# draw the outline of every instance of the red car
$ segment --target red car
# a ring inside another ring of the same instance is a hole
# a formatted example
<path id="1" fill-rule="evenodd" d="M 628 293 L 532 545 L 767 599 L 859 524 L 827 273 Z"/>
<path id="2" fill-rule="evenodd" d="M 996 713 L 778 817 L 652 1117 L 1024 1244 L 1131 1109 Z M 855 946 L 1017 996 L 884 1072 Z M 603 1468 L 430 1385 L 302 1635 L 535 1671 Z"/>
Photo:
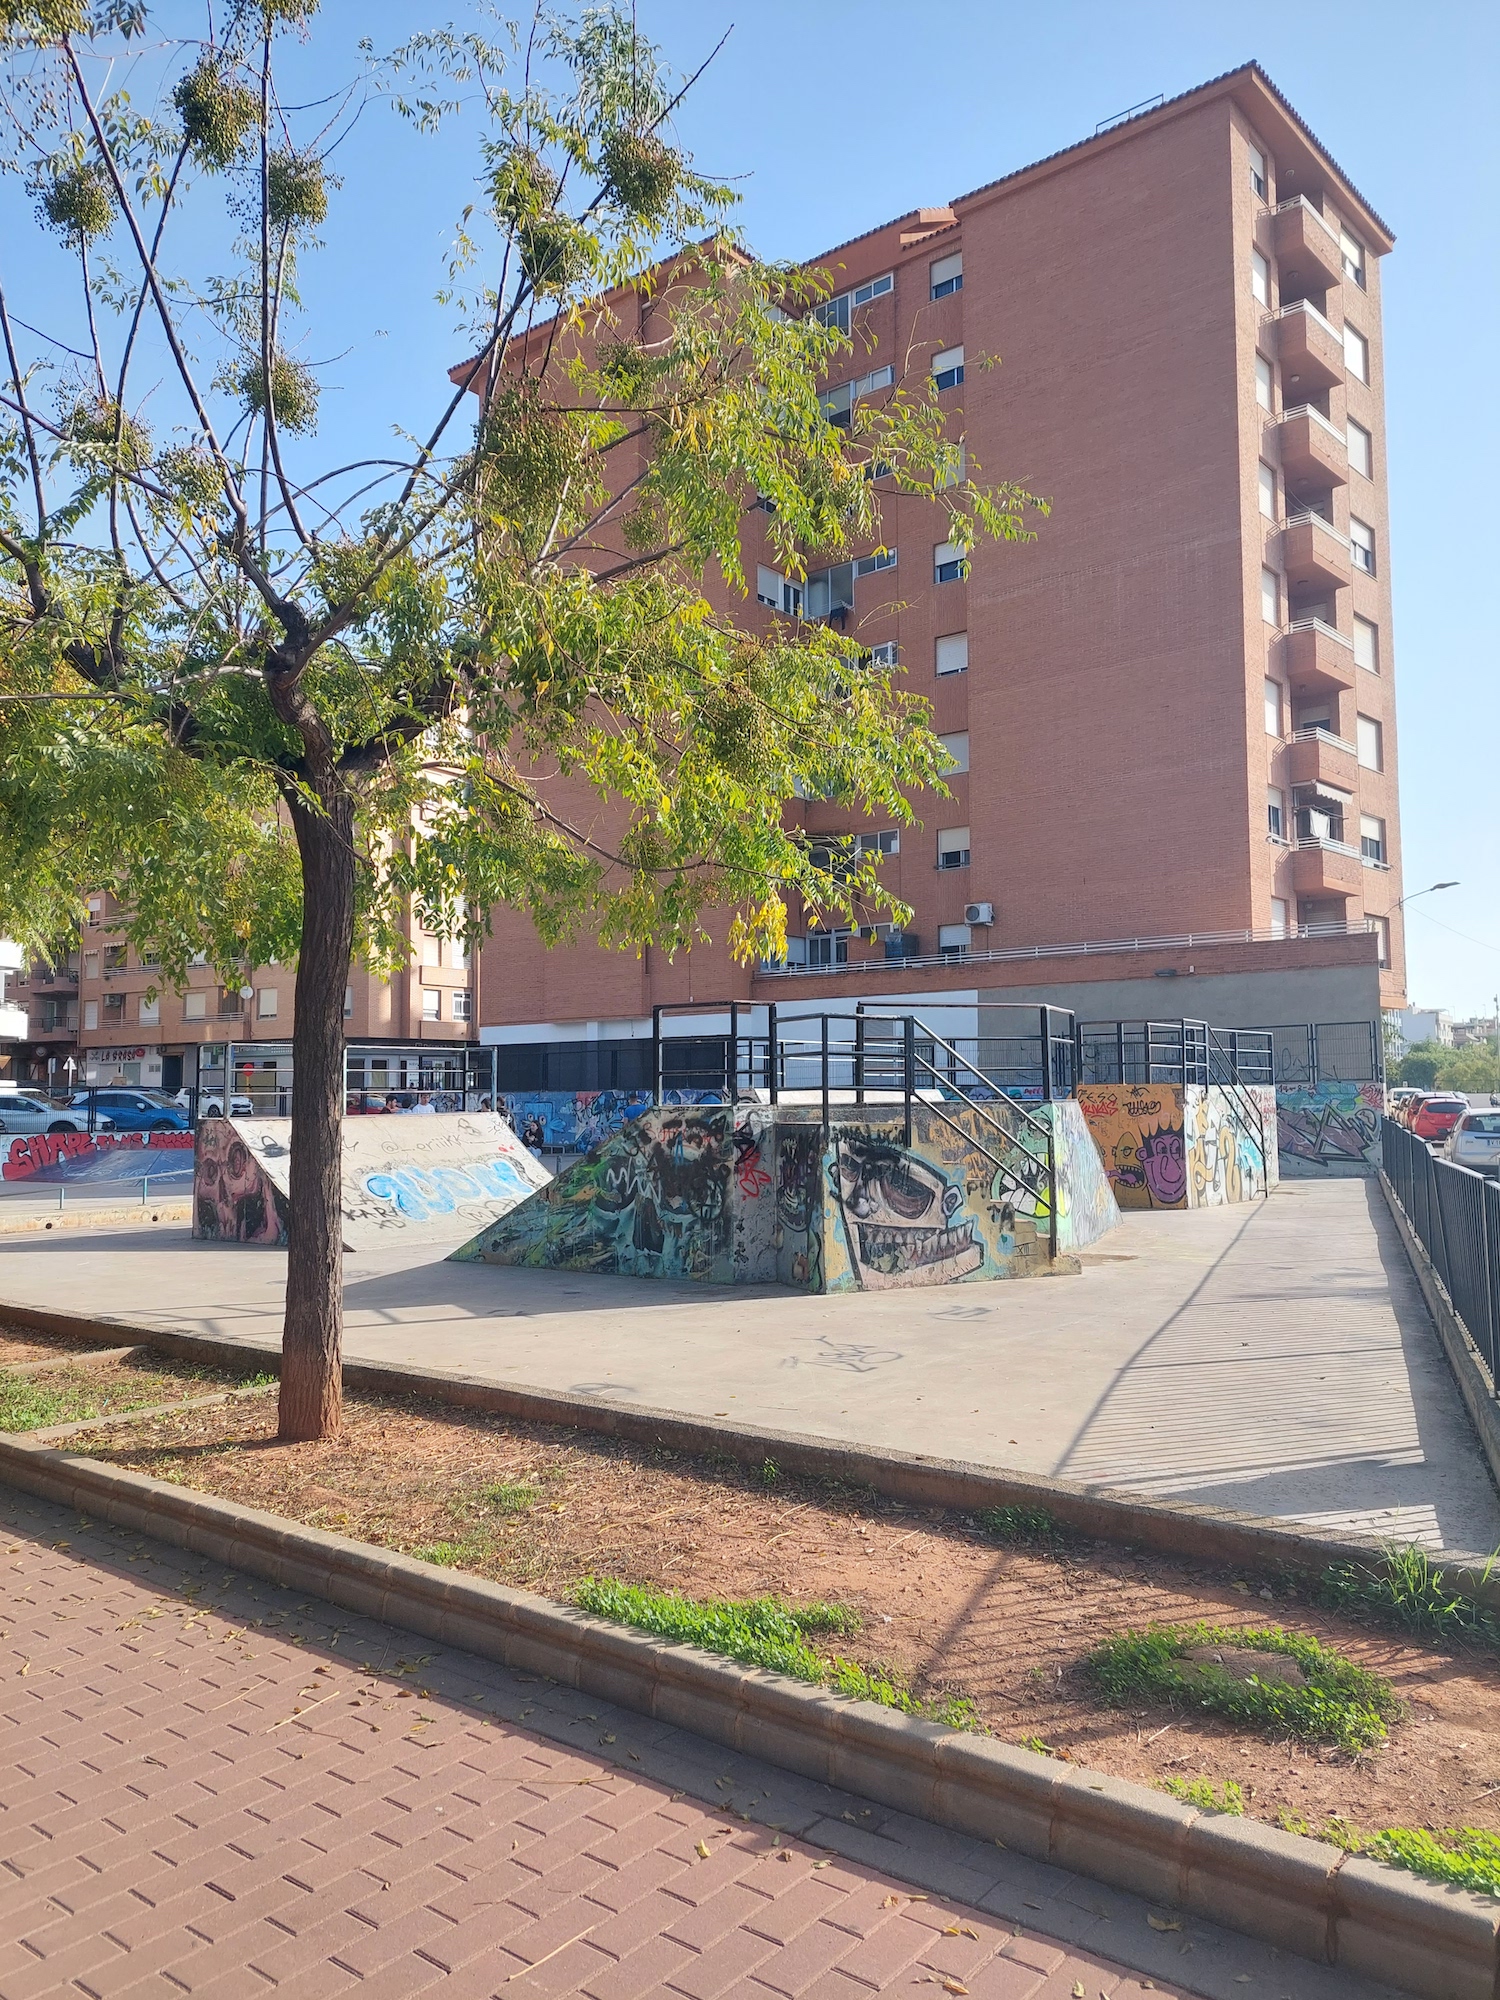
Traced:
<path id="1" fill-rule="evenodd" d="M 1430 1143 L 1445 1141 L 1459 1120 L 1469 1108 L 1467 1100 L 1463 1095 L 1447 1093 L 1428 1094 L 1417 1102 L 1411 1116 L 1411 1129 L 1415 1136 Z"/>

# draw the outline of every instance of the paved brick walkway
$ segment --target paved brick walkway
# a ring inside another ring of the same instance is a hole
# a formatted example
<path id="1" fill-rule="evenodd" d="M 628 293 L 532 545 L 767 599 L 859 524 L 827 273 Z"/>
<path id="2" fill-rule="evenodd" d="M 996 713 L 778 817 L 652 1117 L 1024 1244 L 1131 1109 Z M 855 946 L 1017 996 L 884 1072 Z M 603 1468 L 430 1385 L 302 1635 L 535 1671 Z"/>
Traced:
<path id="1" fill-rule="evenodd" d="M 241 1578 L 196 1558 L 0 1489 L 0 1997 L 130 2000 L 286 1995 L 394 2000 L 430 1991 L 444 2000 L 584 1994 L 592 2000 L 862 2000 L 873 1993 L 969 1993 L 977 2000 L 1135 2000 L 1143 1992 L 1224 2000 L 1372 2000 L 1372 1989 L 1197 1922 L 867 1804 L 562 1689 Z"/>

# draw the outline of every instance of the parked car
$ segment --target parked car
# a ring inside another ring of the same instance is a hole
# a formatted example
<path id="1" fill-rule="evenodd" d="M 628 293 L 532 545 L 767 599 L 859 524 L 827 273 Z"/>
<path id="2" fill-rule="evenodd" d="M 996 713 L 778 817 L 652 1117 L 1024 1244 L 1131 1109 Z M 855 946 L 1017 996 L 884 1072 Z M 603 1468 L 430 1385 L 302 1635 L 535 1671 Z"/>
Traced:
<path id="1" fill-rule="evenodd" d="M 189 1130 L 189 1120 L 180 1108 L 163 1098 L 137 1089 L 102 1088 L 93 1092 L 78 1091 L 68 1100 L 69 1116 L 83 1121 L 78 1127 L 69 1126 L 60 1129 L 86 1129 L 91 1095 L 94 1101 L 97 1129 L 163 1132 Z"/>
<path id="2" fill-rule="evenodd" d="M 1466 1097 L 1455 1093 L 1433 1093 L 1424 1095 L 1414 1109 L 1411 1119 L 1411 1129 L 1414 1135 L 1430 1144 L 1445 1140 L 1459 1120 L 1469 1109 Z"/>
<path id="3" fill-rule="evenodd" d="M 1403 1115 L 1413 1100 L 1424 1094 L 1419 1088 L 1412 1086 L 1401 1086 L 1387 1090 L 1387 1114 L 1397 1122 L 1403 1122 Z"/>
<path id="4" fill-rule="evenodd" d="M 212 1090 L 201 1093 L 198 1109 L 199 1118 L 224 1116 L 222 1090 Z M 251 1098 L 236 1093 L 231 1098 L 231 1117 L 249 1117 L 255 1115 Z M 171 1101 L 172 1105 L 187 1111 L 191 1109 L 191 1095 L 185 1087 Z"/>
<path id="5" fill-rule="evenodd" d="M 23 1135 L 47 1132 L 64 1132 L 86 1129 L 86 1114 L 81 1123 L 75 1114 L 56 1104 L 42 1091 L 9 1085 L 0 1089 L 0 1135 Z"/>
<path id="6" fill-rule="evenodd" d="M 1500 1110 L 1469 1109 L 1460 1118 L 1452 1130 L 1446 1149 L 1448 1158 L 1458 1165 L 1470 1168 L 1492 1177 L 1500 1178 Z"/>

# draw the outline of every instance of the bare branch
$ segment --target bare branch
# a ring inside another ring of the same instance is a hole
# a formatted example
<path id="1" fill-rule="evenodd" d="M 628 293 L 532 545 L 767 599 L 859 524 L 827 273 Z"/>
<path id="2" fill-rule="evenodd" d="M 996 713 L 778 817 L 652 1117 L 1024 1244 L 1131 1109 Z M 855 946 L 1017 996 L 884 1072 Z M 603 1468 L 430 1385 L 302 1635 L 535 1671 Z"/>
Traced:
<path id="1" fill-rule="evenodd" d="M 43 480 L 31 413 L 28 408 L 3 288 L 0 285 L 0 323 L 16 396 L 21 399 L 19 404 L 37 514 L 37 540 L 40 545 L 45 541 L 47 518 Z"/>

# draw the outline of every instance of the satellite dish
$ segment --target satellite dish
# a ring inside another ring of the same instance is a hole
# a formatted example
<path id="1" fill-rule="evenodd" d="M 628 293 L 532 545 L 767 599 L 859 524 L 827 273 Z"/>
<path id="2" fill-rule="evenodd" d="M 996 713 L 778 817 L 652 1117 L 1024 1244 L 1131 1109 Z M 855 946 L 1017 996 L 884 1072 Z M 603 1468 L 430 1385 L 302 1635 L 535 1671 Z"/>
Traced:
<path id="1" fill-rule="evenodd" d="M 240 997 L 248 1000 L 253 997 L 254 989 L 251 985 L 245 984 L 238 989 Z"/>

